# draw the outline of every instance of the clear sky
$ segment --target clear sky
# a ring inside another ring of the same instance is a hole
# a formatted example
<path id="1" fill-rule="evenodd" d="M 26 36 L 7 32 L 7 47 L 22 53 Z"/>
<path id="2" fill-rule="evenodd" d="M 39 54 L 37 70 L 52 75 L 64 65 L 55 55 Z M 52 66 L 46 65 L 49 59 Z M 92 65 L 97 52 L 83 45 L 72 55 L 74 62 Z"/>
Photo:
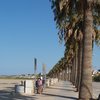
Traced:
<path id="1" fill-rule="evenodd" d="M 33 59 L 36 58 L 38 63 L 37 66 L 37 72 L 42 72 L 42 65 L 43 63 L 46 64 L 47 68 L 47 72 L 56 64 L 61 57 L 63 57 L 64 50 L 64 46 L 60 44 L 59 45 L 56 27 L 55 23 L 53 19 L 54 19 L 53 13 L 51 9 L 51 5 L 49 1 L 50 0 L 0 0 L 0 75 L 5 75 L 20 74 L 30 74 L 34 73 L 34 68 Z M 93 65 L 93 67 L 94 65 L 97 70 L 99 65 L 100 68 L 100 48 L 96 48 L 95 47 L 93 55 L 94 53 L 93 60 L 94 58 Z"/>

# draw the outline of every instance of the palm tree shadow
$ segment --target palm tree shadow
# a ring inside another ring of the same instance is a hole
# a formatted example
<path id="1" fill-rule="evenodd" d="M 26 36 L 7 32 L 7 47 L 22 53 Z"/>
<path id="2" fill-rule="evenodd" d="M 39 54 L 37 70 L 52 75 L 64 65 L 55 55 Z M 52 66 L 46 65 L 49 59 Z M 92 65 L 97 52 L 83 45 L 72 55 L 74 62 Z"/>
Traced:
<path id="1" fill-rule="evenodd" d="M 13 92 L 12 91 L 8 91 L 8 89 L 3 89 L 5 90 L 0 90 L 0 100 L 18 100 L 16 99 L 21 100 L 36 100 L 37 98 L 33 96 L 30 96 L 19 94 L 14 93 L 14 95 L 12 94 Z M 11 90 L 12 89 L 13 91 L 13 88 L 9 89 Z M 6 87 L 9 88 L 11 87 Z"/>
<path id="2" fill-rule="evenodd" d="M 77 100 L 77 98 L 75 97 L 65 96 L 53 94 L 45 93 L 42 94 L 44 95 L 56 97 L 64 98 L 68 99 Z"/>
<path id="3" fill-rule="evenodd" d="M 67 91 L 74 91 L 74 89 L 70 89 L 58 88 L 52 87 L 48 87 L 48 89 L 55 89 Z"/>

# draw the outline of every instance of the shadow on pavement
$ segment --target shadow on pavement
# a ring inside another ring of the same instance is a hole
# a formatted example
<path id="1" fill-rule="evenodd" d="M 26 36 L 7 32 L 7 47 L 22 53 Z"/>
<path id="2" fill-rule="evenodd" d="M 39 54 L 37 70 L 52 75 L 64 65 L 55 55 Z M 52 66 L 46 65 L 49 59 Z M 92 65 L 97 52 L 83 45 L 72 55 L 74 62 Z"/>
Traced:
<path id="1" fill-rule="evenodd" d="M 64 98 L 68 99 L 77 100 L 77 98 L 73 97 L 66 96 L 58 95 L 53 94 L 43 93 L 43 95 L 51 96 Z"/>
<path id="2" fill-rule="evenodd" d="M 55 89 L 67 91 L 74 91 L 74 89 L 72 90 L 73 89 L 68 89 L 58 88 L 52 87 L 48 87 L 48 89 Z"/>
<path id="3" fill-rule="evenodd" d="M 14 93 L 13 90 L 13 88 L 8 87 L 9 89 L 0 90 L 0 100 L 36 100 L 38 98 L 31 96 L 23 95 Z M 10 88 L 10 92 L 9 90 Z M 11 90 L 12 88 L 12 92 Z"/>

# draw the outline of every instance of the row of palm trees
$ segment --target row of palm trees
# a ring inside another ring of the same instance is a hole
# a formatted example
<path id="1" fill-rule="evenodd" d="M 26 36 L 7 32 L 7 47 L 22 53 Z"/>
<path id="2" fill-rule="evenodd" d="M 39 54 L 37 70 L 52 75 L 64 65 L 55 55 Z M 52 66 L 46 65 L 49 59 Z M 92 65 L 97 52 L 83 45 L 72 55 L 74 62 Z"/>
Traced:
<path id="1" fill-rule="evenodd" d="M 98 44 L 96 45 L 100 45 L 100 0 L 50 0 L 52 5 L 51 6 L 54 13 L 54 19 L 56 23 L 56 25 L 59 31 L 58 34 L 60 41 L 63 41 L 64 39 L 66 49 L 65 50 L 64 56 L 53 68 L 49 73 L 49 75 L 53 77 L 60 76 L 59 74 L 62 73 L 62 76 L 67 70 L 68 77 L 67 77 L 75 86 L 79 92 L 79 99 L 85 100 L 89 100 L 93 98 L 92 81 L 92 54 L 94 41 Z"/>

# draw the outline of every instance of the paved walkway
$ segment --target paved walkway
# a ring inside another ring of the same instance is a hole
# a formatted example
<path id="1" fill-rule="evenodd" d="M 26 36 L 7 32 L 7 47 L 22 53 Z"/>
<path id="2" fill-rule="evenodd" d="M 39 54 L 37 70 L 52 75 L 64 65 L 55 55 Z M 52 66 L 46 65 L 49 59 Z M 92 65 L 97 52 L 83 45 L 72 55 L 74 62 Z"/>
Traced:
<path id="1" fill-rule="evenodd" d="M 48 87 L 50 88 L 45 89 L 42 95 L 39 95 L 39 97 L 37 95 L 35 96 L 39 98 L 37 100 L 76 100 L 77 98 L 77 92 L 73 92 L 75 91 L 75 88 L 70 84 L 72 83 L 66 82 L 60 82 L 56 84 L 53 86 Z"/>
<path id="2" fill-rule="evenodd" d="M 66 82 L 61 81 L 59 82 L 53 86 L 49 86 L 51 87 L 45 89 L 42 94 L 35 94 L 32 96 L 23 96 L 19 95 L 21 96 L 17 95 L 13 95 L 15 96 L 11 95 L 11 93 L 5 93 L 1 95 L 0 96 L 0 100 L 76 100 L 77 98 L 77 94 L 79 93 L 75 92 L 74 93 L 75 89 L 71 84 L 72 83 Z"/>
<path id="3" fill-rule="evenodd" d="M 51 86 L 44 91 L 43 96 L 44 96 L 43 100 L 47 100 L 49 99 L 45 99 L 45 96 L 47 98 L 51 98 L 49 100 L 76 100 L 78 96 L 78 93 L 73 91 L 75 91 L 75 89 L 71 84 L 71 82 L 70 84 L 67 80 L 67 82 L 60 82 L 56 84 L 53 86 Z"/>
<path id="4" fill-rule="evenodd" d="M 1 91 L 0 94 L 0 100 L 77 100 L 78 94 L 78 92 L 74 92 L 75 90 L 75 89 L 71 83 L 67 81 L 65 82 L 66 81 L 61 81 L 55 84 L 56 85 L 50 86 L 51 87 L 45 89 L 42 94 L 34 94 L 33 96 L 25 95 L 15 95 L 17 94 L 13 95 L 12 96 L 11 91 L 7 92 L 8 91 L 4 92 L 6 91 Z M 100 83 L 95 83 L 94 81 L 93 85 L 94 91 L 94 96 L 97 97 L 100 92 Z"/>

